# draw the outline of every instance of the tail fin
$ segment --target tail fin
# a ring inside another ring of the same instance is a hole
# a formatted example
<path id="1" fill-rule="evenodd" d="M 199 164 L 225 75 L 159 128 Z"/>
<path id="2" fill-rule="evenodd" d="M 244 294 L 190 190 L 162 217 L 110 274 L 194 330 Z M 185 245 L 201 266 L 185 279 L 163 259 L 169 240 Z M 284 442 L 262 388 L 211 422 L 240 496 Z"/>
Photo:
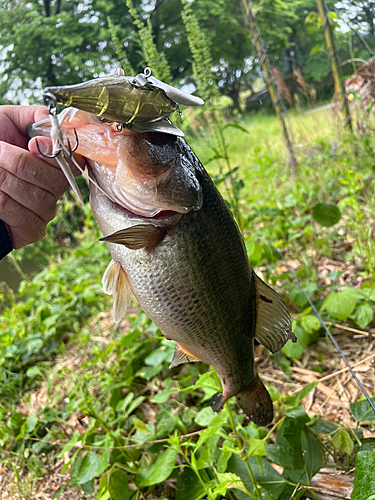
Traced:
<path id="1" fill-rule="evenodd" d="M 245 414 L 256 424 L 260 426 L 264 426 L 270 424 L 273 419 L 273 406 L 271 398 L 266 388 L 258 376 L 257 377 L 251 387 L 239 393 L 236 397 Z"/>

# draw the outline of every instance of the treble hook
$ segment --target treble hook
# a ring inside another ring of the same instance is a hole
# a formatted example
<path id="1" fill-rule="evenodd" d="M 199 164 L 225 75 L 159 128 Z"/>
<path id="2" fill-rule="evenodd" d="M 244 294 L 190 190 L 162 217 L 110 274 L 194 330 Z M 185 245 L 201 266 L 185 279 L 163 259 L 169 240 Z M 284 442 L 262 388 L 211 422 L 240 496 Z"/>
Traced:
<path id="1" fill-rule="evenodd" d="M 45 105 L 48 106 L 50 117 L 52 124 L 52 131 L 54 128 L 61 133 L 57 134 L 59 135 L 61 134 L 61 138 L 58 142 L 60 143 L 53 146 L 56 153 L 51 155 L 47 155 L 41 152 L 39 144 L 35 138 L 37 148 L 40 155 L 46 158 L 50 159 L 54 159 L 61 153 L 62 153 L 71 160 L 74 152 L 77 150 L 79 143 L 77 132 L 75 128 L 73 129 L 76 143 L 72 149 L 69 138 L 67 138 L 68 148 L 65 147 L 62 141 L 63 141 L 62 133 L 60 127 L 56 114 L 57 101 L 56 96 L 51 93 L 47 91 L 43 96 Z M 59 146 L 59 148 L 56 152 L 56 146 Z"/>
<path id="2" fill-rule="evenodd" d="M 79 143 L 77 132 L 75 128 L 73 130 L 74 132 L 76 143 L 74 147 L 72 149 L 69 138 L 67 138 L 68 148 L 64 148 L 64 154 L 70 159 L 71 159 L 74 152 L 78 149 Z M 56 154 L 50 155 L 45 155 L 47 154 L 41 152 L 39 144 L 37 138 L 35 138 L 37 149 L 40 155 L 44 157 L 49 159 L 53 159 L 57 157 L 62 151 L 63 150 L 59 150 Z"/>

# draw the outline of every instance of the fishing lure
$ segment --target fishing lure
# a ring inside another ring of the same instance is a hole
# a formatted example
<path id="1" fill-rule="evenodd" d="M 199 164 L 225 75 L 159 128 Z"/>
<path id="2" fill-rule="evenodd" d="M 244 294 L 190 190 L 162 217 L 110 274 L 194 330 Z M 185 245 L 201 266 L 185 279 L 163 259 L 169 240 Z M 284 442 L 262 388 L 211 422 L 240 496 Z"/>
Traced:
<path id="1" fill-rule="evenodd" d="M 43 95 L 48 98 L 54 96 L 58 104 L 69 106 L 95 114 L 99 119 L 121 123 L 125 127 L 137 133 L 150 132 L 161 132 L 179 136 L 183 136 L 183 132 L 166 120 L 175 112 L 179 110 L 179 104 L 189 106 L 199 106 L 204 104 L 203 100 L 198 97 L 188 94 L 155 78 L 150 68 L 146 68 L 143 72 L 134 77 L 125 76 L 123 70 L 118 69 L 111 75 L 74 85 L 51 87 L 45 89 Z"/>

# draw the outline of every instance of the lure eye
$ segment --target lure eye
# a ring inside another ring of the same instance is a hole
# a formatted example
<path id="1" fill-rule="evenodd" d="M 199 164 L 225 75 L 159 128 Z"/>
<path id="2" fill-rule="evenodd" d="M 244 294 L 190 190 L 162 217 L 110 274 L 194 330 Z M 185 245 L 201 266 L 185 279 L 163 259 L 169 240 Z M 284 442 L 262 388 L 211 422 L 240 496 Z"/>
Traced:
<path id="1" fill-rule="evenodd" d="M 95 119 L 101 123 L 112 123 L 114 122 L 103 117 L 96 117 L 98 116 L 94 117 L 97 118 Z"/>

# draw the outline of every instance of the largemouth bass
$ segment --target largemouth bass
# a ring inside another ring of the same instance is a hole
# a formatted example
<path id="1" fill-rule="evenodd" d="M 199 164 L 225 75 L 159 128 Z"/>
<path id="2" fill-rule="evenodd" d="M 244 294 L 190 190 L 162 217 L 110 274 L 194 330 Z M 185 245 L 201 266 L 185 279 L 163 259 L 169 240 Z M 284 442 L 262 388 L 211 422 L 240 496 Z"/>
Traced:
<path id="1" fill-rule="evenodd" d="M 118 133 L 114 124 L 102 123 L 91 113 L 67 109 L 63 127 L 64 134 L 72 140 L 75 128 L 79 141 L 77 152 L 87 158 L 92 182 L 90 186 L 90 204 L 113 259 L 105 272 L 102 282 L 105 293 L 113 294 L 114 320 L 118 323 L 126 310 L 132 291 L 143 309 L 160 329 L 166 338 L 177 342 L 171 368 L 185 362 L 203 361 L 213 366 L 220 378 L 224 391 L 213 396 L 211 404 L 214 411 L 220 411 L 229 398 L 236 396 L 244 412 L 258 425 L 267 425 L 273 420 L 273 404 L 268 392 L 256 372 L 254 361 L 254 337 L 274 353 L 289 339 L 295 341 L 288 311 L 277 293 L 262 281 L 250 267 L 244 244 L 231 212 L 198 159 L 183 139 L 172 135 L 153 133 L 137 134 L 125 129 Z M 45 121 L 30 128 L 30 135 L 48 135 L 48 127 Z"/>

